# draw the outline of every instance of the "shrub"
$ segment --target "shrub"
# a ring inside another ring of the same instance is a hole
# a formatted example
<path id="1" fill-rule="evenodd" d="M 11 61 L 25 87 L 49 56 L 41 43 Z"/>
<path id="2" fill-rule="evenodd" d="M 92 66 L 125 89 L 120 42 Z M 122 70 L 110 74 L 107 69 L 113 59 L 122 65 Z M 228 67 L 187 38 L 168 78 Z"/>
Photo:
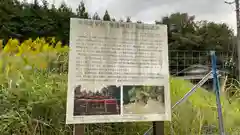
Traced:
<path id="1" fill-rule="evenodd" d="M 63 45 L 59 42 L 54 42 L 54 38 L 51 42 L 46 42 L 43 38 L 39 38 L 33 41 L 31 39 L 27 40 L 20 44 L 17 39 L 11 39 L 2 50 L 0 54 L 0 105 L 0 135 L 7 135 L 68 135 L 72 134 L 72 127 L 69 125 L 65 125 L 67 79 L 68 47 Z M 200 88 L 185 102 L 173 109 L 172 118 L 172 122 L 166 122 L 166 132 L 174 132 L 179 135 L 192 134 L 198 134 L 206 132 L 217 133 L 218 128 L 217 123 L 217 115 L 214 94 Z M 143 134 L 152 124 L 147 122 L 145 123 L 126 123 L 104 124 L 92 124 L 87 126 L 86 131 L 88 134 L 115 135 L 130 135 Z M 233 100 L 231 104 L 222 96 L 223 111 L 224 113 L 224 120 L 226 129 L 232 133 L 237 130 L 240 125 L 239 111 L 240 105 L 237 100 Z M 172 104 L 176 103 L 184 94 L 190 90 L 193 85 L 189 82 L 179 79 L 171 78 L 171 94 Z M 174 130 L 169 130 L 171 126 Z"/>

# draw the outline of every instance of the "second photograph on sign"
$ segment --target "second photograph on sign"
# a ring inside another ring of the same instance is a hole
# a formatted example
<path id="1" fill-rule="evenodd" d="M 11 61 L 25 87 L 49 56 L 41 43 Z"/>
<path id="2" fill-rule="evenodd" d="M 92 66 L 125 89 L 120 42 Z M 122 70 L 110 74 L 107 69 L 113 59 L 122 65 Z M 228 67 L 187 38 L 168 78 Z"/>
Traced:
<path id="1" fill-rule="evenodd" d="M 139 85 L 135 86 L 123 86 L 123 113 L 124 115 L 131 114 L 160 114 L 165 113 L 164 100 L 164 86 L 148 86 Z"/>

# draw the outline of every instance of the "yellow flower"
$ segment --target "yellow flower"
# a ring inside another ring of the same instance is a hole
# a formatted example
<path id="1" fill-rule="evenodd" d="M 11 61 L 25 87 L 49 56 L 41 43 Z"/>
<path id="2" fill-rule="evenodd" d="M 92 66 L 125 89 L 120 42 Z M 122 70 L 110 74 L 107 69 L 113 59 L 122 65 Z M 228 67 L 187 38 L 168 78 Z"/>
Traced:
<path id="1" fill-rule="evenodd" d="M 10 51 L 10 47 L 7 43 L 7 46 L 6 44 L 3 50 L 5 52 L 10 52 L 11 50 Z"/>

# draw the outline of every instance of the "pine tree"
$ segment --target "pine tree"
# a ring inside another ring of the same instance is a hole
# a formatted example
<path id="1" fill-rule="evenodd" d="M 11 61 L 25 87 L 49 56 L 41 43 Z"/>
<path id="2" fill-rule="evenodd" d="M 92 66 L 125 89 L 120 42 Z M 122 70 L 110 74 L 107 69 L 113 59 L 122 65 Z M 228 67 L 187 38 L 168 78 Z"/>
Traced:
<path id="1" fill-rule="evenodd" d="M 95 12 L 92 18 L 94 20 L 101 20 L 101 19 L 98 14 L 99 13 Z"/>
<path id="2" fill-rule="evenodd" d="M 111 18 L 107 10 L 106 10 L 104 15 L 103 18 L 104 21 L 111 21 Z"/>
<path id="3" fill-rule="evenodd" d="M 84 3 L 85 2 L 81 1 L 76 10 L 77 14 L 78 17 L 86 19 L 89 19 L 89 16 L 87 12 L 86 13 L 86 8 Z"/>
<path id="4" fill-rule="evenodd" d="M 131 21 L 132 23 L 131 18 L 131 17 L 127 17 L 126 22 L 130 23 Z"/>

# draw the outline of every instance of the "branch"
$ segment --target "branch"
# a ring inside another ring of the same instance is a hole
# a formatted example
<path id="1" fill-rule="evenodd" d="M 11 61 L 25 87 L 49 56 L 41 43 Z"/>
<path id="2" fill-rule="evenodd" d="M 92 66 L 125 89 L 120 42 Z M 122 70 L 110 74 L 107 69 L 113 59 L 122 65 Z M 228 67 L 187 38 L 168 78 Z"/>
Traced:
<path id="1" fill-rule="evenodd" d="M 23 36 L 23 35 L 12 32 L 11 30 L 6 27 L 5 26 L 4 24 L 3 27 L 2 25 L 3 30 L 8 31 L 6 32 L 11 33 L 9 34 L 18 38 L 24 37 Z"/>
<path id="2" fill-rule="evenodd" d="M 229 1 L 224 1 L 224 3 L 229 4 L 234 4 L 235 2 L 236 1 L 228 2 Z"/>

